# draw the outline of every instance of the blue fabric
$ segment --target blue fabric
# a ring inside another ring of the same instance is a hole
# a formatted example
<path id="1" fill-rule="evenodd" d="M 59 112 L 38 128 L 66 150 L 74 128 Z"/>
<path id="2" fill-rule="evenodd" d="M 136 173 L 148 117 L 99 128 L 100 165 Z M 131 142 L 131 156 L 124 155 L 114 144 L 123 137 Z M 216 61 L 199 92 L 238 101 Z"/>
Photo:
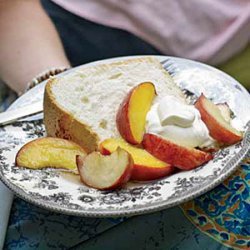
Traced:
<path id="1" fill-rule="evenodd" d="M 39 208 L 20 199 L 16 198 L 13 204 L 5 244 L 5 249 L 21 249 L 25 250 L 32 249 L 67 249 L 84 241 L 85 241 L 122 222 L 123 218 L 115 219 L 107 219 L 85 218 L 63 215 Z"/>

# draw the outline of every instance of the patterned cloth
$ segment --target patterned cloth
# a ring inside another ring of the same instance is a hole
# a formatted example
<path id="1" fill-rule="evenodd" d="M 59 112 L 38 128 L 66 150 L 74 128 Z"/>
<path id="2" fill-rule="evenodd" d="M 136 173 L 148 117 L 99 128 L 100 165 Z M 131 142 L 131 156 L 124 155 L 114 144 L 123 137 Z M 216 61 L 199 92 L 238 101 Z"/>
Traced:
<path id="1" fill-rule="evenodd" d="M 183 204 L 181 207 L 187 218 L 197 227 L 203 232 L 219 242 L 223 243 L 225 245 L 243 249 L 250 246 L 250 159 L 248 158 L 233 175 L 212 191 L 198 198 Z"/>

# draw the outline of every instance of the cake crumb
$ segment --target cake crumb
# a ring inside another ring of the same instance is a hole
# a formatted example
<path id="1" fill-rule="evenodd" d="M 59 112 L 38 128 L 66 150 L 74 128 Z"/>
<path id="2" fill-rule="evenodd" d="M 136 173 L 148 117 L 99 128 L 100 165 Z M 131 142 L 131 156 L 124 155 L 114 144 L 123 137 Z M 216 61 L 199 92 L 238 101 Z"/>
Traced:
<path id="1" fill-rule="evenodd" d="M 109 78 L 110 80 L 120 78 L 118 77 L 122 76 L 122 73 L 118 73 L 114 75 L 113 75 L 110 77 Z"/>
<path id="2" fill-rule="evenodd" d="M 85 103 L 89 103 L 89 98 L 85 96 L 84 95 L 81 99 L 82 102 Z"/>
<path id="3" fill-rule="evenodd" d="M 105 129 L 107 128 L 107 121 L 104 119 L 102 119 L 99 124 L 99 127 Z"/>

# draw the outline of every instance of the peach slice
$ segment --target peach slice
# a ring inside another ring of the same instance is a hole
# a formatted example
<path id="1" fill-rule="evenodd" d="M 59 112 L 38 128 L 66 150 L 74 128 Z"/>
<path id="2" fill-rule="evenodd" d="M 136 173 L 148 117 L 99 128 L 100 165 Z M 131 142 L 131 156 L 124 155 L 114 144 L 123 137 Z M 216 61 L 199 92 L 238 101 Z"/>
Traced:
<path id="1" fill-rule="evenodd" d="M 32 141 L 24 145 L 18 152 L 16 156 L 16 165 L 22 167 L 34 169 L 39 169 L 49 167 L 66 169 L 74 171 L 77 173 L 77 168 L 75 160 L 76 155 L 86 156 L 86 152 L 78 145 L 71 141 L 63 139 L 48 137 L 43 138 L 39 138 Z"/>
<path id="2" fill-rule="evenodd" d="M 242 140 L 243 134 L 239 131 L 238 131 L 230 125 L 229 121 L 227 121 L 221 113 L 220 109 L 211 101 L 208 99 L 202 94 L 201 95 L 198 99 L 195 104 L 195 106 L 199 111 L 201 115 L 201 118 L 206 125 L 209 131 L 210 136 L 212 137 L 220 143 L 228 145 L 230 145 Z"/>
<path id="3" fill-rule="evenodd" d="M 140 144 L 143 138 L 143 135 L 145 130 L 146 116 L 151 106 L 153 100 L 156 94 L 156 92 L 154 84 L 150 82 L 145 82 L 138 85 L 131 90 L 121 104 L 119 108 L 117 113 L 116 120 L 118 130 L 123 138 L 128 142 L 132 144 Z"/>
<path id="4" fill-rule="evenodd" d="M 133 166 L 133 162 L 132 158 L 128 152 L 120 148 L 119 148 L 109 156 L 102 155 L 98 152 L 93 152 L 85 157 L 77 156 L 76 159 L 78 169 L 82 182 L 88 186 L 101 190 L 112 190 L 120 187 L 124 185 L 130 178 L 132 171 Z"/>
<path id="5" fill-rule="evenodd" d="M 227 103 L 218 103 L 220 104 L 216 104 L 216 105 L 219 109 L 221 113 L 221 114 L 226 121 L 226 122 L 230 122 L 231 120 L 231 112 L 232 112 L 229 107 Z"/>
<path id="6" fill-rule="evenodd" d="M 175 168 L 169 164 L 161 161 L 156 158 L 145 150 L 131 145 L 122 139 L 115 138 L 111 138 L 103 141 L 100 145 L 100 149 L 101 153 L 106 155 L 111 153 L 115 151 L 119 147 L 120 147 L 130 153 L 133 159 L 134 163 L 133 169 L 132 171 L 131 180 L 144 181 L 152 180 L 156 179 L 161 178 L 170 174 L 173 173 Z"/>
<path id="7" fill-rule="evenodd" d="M 193 169 L 207 162 L 212 159 L 212 155 L 210 153 L 201 151 L 196 149 L 182 146 L 153 134 L 145 133 L 142 144 L 146 150 L 157 158 L 174 166 L 180 169 L 184 170 L 188 170 Z"/>

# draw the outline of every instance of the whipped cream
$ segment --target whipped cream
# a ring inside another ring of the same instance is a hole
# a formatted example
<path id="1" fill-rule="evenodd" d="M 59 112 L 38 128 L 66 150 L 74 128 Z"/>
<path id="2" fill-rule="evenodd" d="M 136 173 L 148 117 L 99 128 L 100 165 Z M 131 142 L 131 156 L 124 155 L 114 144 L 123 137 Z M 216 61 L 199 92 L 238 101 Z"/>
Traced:
<path id="1" fill-rule="evenodd" d="M 148 113 L 146 119 L 146 129 L 147 133 L 152 133 L 172 141 L 183 146 L 190 147 L 198 147 L 202 148 L 209 147 L 213 147 L 216 141 L 209 136 L 209 132 L 206 126 L 201 119 L 200 113 L 193 105 L 189 105 L 182 102 L 174 96 L 166 96 L 161 99 L 156 101 Z"/>

